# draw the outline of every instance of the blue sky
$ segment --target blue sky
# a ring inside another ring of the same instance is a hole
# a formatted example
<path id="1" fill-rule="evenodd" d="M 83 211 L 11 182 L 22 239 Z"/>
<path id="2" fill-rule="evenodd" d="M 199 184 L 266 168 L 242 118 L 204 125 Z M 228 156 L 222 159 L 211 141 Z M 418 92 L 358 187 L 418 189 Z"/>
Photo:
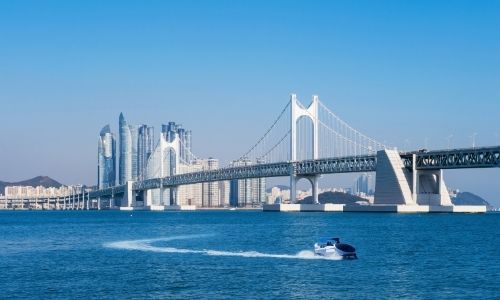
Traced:
<path id="1" fill-rule="evenodd" d="M 194 152 L 201 156 L 212 156 L 227 160 L 237 157 L 259 137 L 294 92 L 306 103 L 313 93 L 354 127 L 387 144 L 402 147 L 407 139 L 410 148 L 422 148 L 427 137 L 429 148 L 446 148 L 446 137 L 453 133 L 452 146 L 470 146 L 472 133 L 477 132 L 477 145 L 500 144 L 498 117 L 500 103 L 500 1 L 110 1 L 20 1 L 0 1 L 0 100 L 2 111 L 0 118 L 0 180 L 12 181 L 44 174 L 66 183 L 94 184 L 96 180 L 97 138 L 100 128 L 108 123 L 117 132 L 118 115 L 122 111 L 130 123 L 153 124 L 158 132 L 161 123 L 174 120 L 193 130 Z M 500 169 L 446 172 L 448 185 L 474 191 L 500 206 Z"/>

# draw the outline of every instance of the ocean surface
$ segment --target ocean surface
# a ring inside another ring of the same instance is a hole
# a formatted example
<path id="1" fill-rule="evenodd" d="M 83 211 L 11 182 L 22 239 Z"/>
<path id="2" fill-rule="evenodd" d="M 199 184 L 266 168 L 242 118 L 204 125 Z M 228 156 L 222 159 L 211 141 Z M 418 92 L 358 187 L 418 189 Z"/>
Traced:
<path id="1" fill-rule="evenodd" d="M 363 213 L 269 213 L 246 211 L 144 212 L 97 211 L 0 211 L 0 299 L 345 299 L 500 299 L 500 214 L 409 214 Z M 359 259 L 350 261 L 331 259 L 319 259 L 312 254 L 313 243 L 323 236 L 337 236 L 356 247 Z"/>

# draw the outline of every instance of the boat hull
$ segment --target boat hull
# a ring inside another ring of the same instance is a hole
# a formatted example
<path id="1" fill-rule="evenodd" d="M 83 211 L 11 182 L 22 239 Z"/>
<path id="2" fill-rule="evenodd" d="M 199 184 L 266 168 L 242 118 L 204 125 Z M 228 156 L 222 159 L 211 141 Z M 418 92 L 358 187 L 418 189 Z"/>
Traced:
<path id="1" fill-rule="evenodd" d="M 357 256 L 355 252 L 350 252 L 344 251 L 340 249 L 335 246 L 331 246 L 321 247 L 320 246 L 316 244 L 315 247 L 315 254 L 320 256 L 331 257 L 340 257 L 344 259 L 357 259 Z"/>

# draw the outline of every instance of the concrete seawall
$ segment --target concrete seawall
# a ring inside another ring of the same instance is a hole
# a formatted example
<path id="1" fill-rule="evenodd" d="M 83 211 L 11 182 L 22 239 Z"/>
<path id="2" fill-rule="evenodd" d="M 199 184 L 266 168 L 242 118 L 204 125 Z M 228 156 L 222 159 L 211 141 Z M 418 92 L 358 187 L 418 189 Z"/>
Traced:
<path id="1" fill-rule="evenodd" d="M 439 206 L 415 205 L 398 205 L 394 204 L 380 205 L 355 205 L 333 204 L 272 204 L 263 206 L 263 211 L 274 212 L 375 212 L 398 213 L 483 213 L 487 212 L 487 206 Z"/>

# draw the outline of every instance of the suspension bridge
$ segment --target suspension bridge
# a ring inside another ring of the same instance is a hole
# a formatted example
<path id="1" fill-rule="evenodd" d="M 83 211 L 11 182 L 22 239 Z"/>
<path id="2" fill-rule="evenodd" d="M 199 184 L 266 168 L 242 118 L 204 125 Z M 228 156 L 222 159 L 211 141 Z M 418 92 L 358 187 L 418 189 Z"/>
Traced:
<path id="1" fill-rule="evenodd" d="M 177 209 L 181 207 L 177 202 L 177 190 L 180 186 L 220 181 L 276 177 L 290 177 L 290 204 L 265 205 L 263 210 L 298 211 L 314 211 L 319 210 L 350 211 L 482 211 L 486 208 L 462 208 L 458 210 L 452 205 L 443 177 L 443 169 L 478 168 L 495 168 L 500 166 L 500 146 L 490 147 L 441 150 L 421 150 L 401 152 L 362 133 L 348 124 L 322 103 L 317 96 L 313 96 L 310 105 L 304 106 L 293 93 L 284 107 L 262 136 L 236 160 L 250 162 L 243 165 L 234 164 L 211 170 L 198 171 L 188 167 L 198 158 L 195 154 L 189 153 L 187 160 L 180 157 L 181 141 L 176 135 L 171 141 L 161 137 L 147 164 L 147 171 L 143 179 L 112 187 L 74 195 L 68 201 L 76 201 L 76 208 L 88 209 L 93 201 L 97 201 L 99 208 L 101 201 L 109 201 L 109 206 L 124 209 Z M 318 183 L 322 174 L 352 173 L 353 172 L 375 172 L 376 176 L 375 196 L 372 205 L 365 207 L 347 208 L 343 205 L 318 205 Z M 296 204 L 297 181 L 305 179 L 311 183 L 314 205 Z M 165 197 L 169 197 L 169 204 L 165 205 Z"/>

